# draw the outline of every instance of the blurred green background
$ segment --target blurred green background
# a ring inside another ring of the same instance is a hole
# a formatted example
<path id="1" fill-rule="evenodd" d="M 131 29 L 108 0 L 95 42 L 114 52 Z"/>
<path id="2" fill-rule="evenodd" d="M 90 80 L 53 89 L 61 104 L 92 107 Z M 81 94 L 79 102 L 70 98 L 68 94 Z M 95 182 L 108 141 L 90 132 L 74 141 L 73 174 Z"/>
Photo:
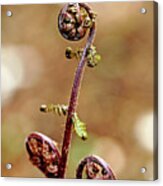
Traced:
<path id="1" fill-rule="evenodd" d="M 76 168 L 79 161 L 85 156 L 92 154 L 99 155 L 111 165 L 119 179 L 153 180 L 153 153 L 154 149 L 153 140 L 153 69 L 154 62 L 153 43 L 153 2 L 115 2 L 113 3 L 90 3 L 90 5 L 98 15 L 97 20 L 97 29 L 95 43 L 98 51 L 102 57 L 102 61 L 95 69 L 87 68 L 86 69 L 79 101 L 78 112 L 82 120 L 86 123 L 89 134 L 89 138 L 86 142 L 81 140 L 74 134 L 73 136 L 68 165 L 67 178 L 74 178 Z M 2 6 L 2 55 L 1 59 L 2 107 L 2 176 L 30 177 L 44 177 L 40 171 L 38 170 L 29 162 L 24 143 L 26 136 L 32 131 L 38 131 L 47 135 L 58 142 L 60 148 L 61 147 L 64 127 L 64 118 L 51 114 L 44 114 L 39 112 L 39 108 L 41 104 L 56 103 L 68 103 L 72 85 L 74 72 L 78 62 L 74 60 L 70 61 L 65 58 L 64 54 L 66 46 L 76 47 L 85 46 L 86 38 L 79 42 L 70 42 L 63 39 L 57 28 L 57 16 L 63 4 L 50 4 L 46 5 L 22 5 Z M 14 167 L 10 170 L 6 170 L 6 163 L 10 162 Z M 143 7 L 147 9 L 147 14 L 141 14 L 139 9 Z M 6 10 L 11 10 L 14 14 L 10 17 L 6 16 Z M 147 171 L 145 174 L 140 173 L 140 167 L 146 167 Z"/>

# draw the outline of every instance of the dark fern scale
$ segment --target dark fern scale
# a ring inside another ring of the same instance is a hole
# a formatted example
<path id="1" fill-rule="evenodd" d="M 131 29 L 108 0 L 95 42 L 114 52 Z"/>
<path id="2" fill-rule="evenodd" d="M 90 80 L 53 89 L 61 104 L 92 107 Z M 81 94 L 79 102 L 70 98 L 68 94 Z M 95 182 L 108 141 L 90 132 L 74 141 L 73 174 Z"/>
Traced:
<path id="1" fill-rule="evenodd" d="M 95 18 L 95 13 L 94 13 L 86 6 L 82 3 L 68 3 L 67 5 L 63 7 L 63 8 L 60 12 L 58 18 L 58 27 L 61 34 L 65 39 L 72 41 L 77 41 L 83 38 L 85 35 L 88 29 L 91 28 L 92 25 Z"/>
<path id="2" fill-rule="evenodd" d="M 26 138 L 25 142 L 27 151 L 29 155 L 29 159 L 33 165 L 37 167 L 39 169 L 44 173 L 46 177 L 51 178 L 58 178 L 58 167 L 60 159 L 60 154 L 56 146 L 55 142 L 46 136 L 42 134 L 37 132 L 33 132 Z"/>

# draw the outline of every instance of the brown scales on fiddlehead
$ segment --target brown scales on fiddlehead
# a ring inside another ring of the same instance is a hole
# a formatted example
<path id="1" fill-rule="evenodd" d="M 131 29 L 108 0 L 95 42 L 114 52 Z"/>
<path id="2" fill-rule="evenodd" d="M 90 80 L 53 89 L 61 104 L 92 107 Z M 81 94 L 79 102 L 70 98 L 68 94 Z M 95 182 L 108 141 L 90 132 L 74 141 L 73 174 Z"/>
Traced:
<path id="1" fill-rule="evenodd" d="M 79 179 L 83 178 L 84 173 L 85 174 L 87 179 L 96 179 L 111 180 L 115 180 L 116 178 L 116 177 L 112 169 L 104 160 L 97 156 L 93 155 L 92 155 L 85 158 L 80 162 L 76 172 L 76 178 Z"/>
<path id="2" fill-rule="evenodd" d="M 85 35 L 88 29 L 91 28 L 94 23 L 96 15 L 97 14 L 93 13 L 89 7 L 87 7 L 83 4 L 79 3 L 70 3 L 63 7 L 63 8 L 60 12 L 58 18 L 58 27 L 60 32 L 64 38 L 69 40 L 72 41 L 77 41 L 83 38 Z"/>
<path id="3" fill-rule="evenodd" d="M 33 132 L 26 138 L 25 142 L 27 151 L 29 155 L 29 159 L 32 163 L 35 166 L 39 169 L 44 173 L 46 177 L 53 178 L 58 178 L 59 174 L 58 173 L 58 167 L 60 159 L 60 154 L 56 146 L 56 143 L 46 136 L 42 134 L 37 132 Z"/>
<path id="4" fill-rule="evenodd" d="M 83 38 L 89 29 L 89 32 L 85 47 L 77 50 L 74 52 L 69 46 L 66 50 L 66 57 L 69 59 L 75 57 L 80 60 L 75 75 L 70 98 L 68 106 L 64 105 L 42 105 L 39 111 L 46 112 L 51 112 L 55 113 L 59 115 L 63 115 L 67 117 L 65 127 L 63 142 L 61 151 L 61 155 L 56 146 L 51 139 L 42 134 L 36 132 L 32 133 L 27 137 L 26 142 L 26 146 L 30 161 L 42 171 L 47 177 L 60 178 L 64 178 L 66 169 L 70 145 L 71 142 L 72 130 L 73 125 L 78 136 L 85 140 L 87 137 L 86 127 L 85 123 L 81 122 L 76 112 L 82 79 L 86 65 L 89 67 L 95 67 L 99 62 L 101 58 L 99 54 L 97 53 L 96 48 L 93 44 L 95 33 L 95 22 L 96 14 L 92 11 L 90 7 L 84 3 L 69 3 L 64 6 L 60 12 L 58 18 L 58 28 L 62 36 L 66 39 L 70 41 L 77 41 Z M 89 179 L 116 179 L 115 175 L 109 165 L 105 161 L 100 158 L 96 156 L 88 156 L 81 161 L 78 167 L 76 175 L 77 179 L 83 178 L 83 173 L 85 170 L 86 178 Z"/>

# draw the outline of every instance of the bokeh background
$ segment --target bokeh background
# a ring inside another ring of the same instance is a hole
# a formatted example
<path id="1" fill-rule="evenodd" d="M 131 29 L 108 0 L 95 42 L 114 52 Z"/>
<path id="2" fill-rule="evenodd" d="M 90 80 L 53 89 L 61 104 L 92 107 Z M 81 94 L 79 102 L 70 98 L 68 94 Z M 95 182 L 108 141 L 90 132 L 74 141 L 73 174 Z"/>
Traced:
<path id="1" fill-rule="evenodd" d="M 67 174 L 67 178 L 74 178 L 76 168 L 79 161 L 85 156 L 92 154 L 99 155 L 111 165 L 119 179 L 150 180 L 154 179 L 154 154 L 153 131 L 154 92 L 153 87 L 154 50 L 153 46 L 154 42 L 152 38 L 154 33 L 153 22 L 153 2 L 130 2 L 115 3 L 89 3 L 94 11 L 98 13 L 97 22 L 97 30 L 95 42 L 98 52 L 102 55 L 102 60 L 98 66 L 94 69 L 86 68 L 80 96 L 78 111 L 81 119 L 87 123 L 87 127 L 89 134 L 89 139 L 86 141 L 79 140 L 74 133 L 69 159 L 69 164 Z M 64 124 L 64 118 L 51 114 L 44 114 L 39 112 L 39 108 L 41 104 L 56 103 L 68 103 L 73 80 L 74 73 L 77 63 L 75 60 L 70 61 L 65 58 L 64 54 L 66 46 L 76 47 L 85 46 L 86 38 L 79 42 L 69 42 L 63 39 L 57 29 L 57 16 L 63 4 L 50 4 L 46 5 L 24 5 L 2 6 L 2 55 L 1 60 L 2 106 L 2 176 L 30 177 L 44 177 L 40 171 L 38 170 L 29 162 L 24 143 L 26 136 L 32 131 L 38 131 L 44 133 L 58 142 L 60 148 L 62 143 Z M 10 18 L 6 16 L 6 10 L 11 10 L 13 14 Z M 6 170 L 6 163 L 11 163 L 13 166 L 11 170 Z M 146 167 L 147 172 L 143 175 L 140 171 L 140 167 Z M 143 14 L 139 13 L 142 7 L 147 8 L 147 13 Z"/>

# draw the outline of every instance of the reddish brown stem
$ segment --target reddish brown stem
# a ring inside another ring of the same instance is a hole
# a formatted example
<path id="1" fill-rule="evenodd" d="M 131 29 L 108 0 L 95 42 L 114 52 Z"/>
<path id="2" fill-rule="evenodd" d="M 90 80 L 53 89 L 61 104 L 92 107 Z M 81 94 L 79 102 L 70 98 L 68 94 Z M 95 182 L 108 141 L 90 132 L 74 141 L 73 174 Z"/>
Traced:
<path id="1" fill-rule="evenodd" d="M 93 41 L 95 33 L 95 23 L 90 30 L 90 31 L 84 51 L 81 59 L 78 65 L 75 76 L 72 89 L 71 95 L 69 103 L 67 119 L 66 121 L 64 135 L 62 147 L 62 152 L 61 159 L 59 167 L 59 176 L 60 178 L 64 178 L 65 176 L 66 167 L 68 156 L 69 150 L 72 134 L 72 119 L 71 121 L 72 116 L 76 111 L 77 107 L 81 84 L 83 77 L 84 72 L 86 63 L 86 54 L 88 49 L 91 45 Z"/>

